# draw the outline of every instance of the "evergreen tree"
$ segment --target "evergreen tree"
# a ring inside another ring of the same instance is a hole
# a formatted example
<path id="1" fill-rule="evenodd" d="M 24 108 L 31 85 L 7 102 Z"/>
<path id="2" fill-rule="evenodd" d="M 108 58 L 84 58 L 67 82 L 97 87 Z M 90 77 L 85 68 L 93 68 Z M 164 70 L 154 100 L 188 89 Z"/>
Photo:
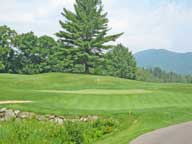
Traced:
<path id="1" fill-rule="evenodd" d="M 84 70 L 85 74 L 90 72 L 90 68 L 94 66 L 94 64 L 101 60 L 101 59 L 103 55 L 103 50 L 111 48 L 111 46 L 105 44 L 111 41 L 114 41 L 123 34 L 123 33 L 112 35 L 107 35 L 108 31 L 110 30 L 108 27 L 108 19 L 106 18 L 107 14 L 103 12 L 103 6 L 101 0 L 76 0 L 76 4 L 74 6 L 75 11 L 73 12 L 68 10 L 64 8 L 62 14 L 65 18 L 65 21 L 60 21 L 61 26 L 64 29 L 56 34 L 59 37 L 67 52 L 70 56 L 69 61 L 74 60 L 73 64 L 81 64 L 84 66 Z"/>
<path id="2" fill-rule="evenodd" d="M 128 51 L 128 48 L 124 47 L 124 46 L 120 44 L 116 46 L 113 49 L 107 53 L 105 58 L 106 62 L 106 66 L 105 66 L 107 70 L 107 73 L 110 75 L 123 78 L 134 79 L 136 78 L 136 62 L 134 57 L 131 52 Z"/>
<path id="3" fill-rule="evenodd" d="M 169 82 L 170 84 L 170 82 L 185 83 L 191 83 L 192 81 L 192 76 L 190 75 L 183 75 L 172 72 L 167 72 L 161 69 L 161 68 L 156 67 L 154 68 L 137 68 L 137 71 L 136 76 L 137 80 L 144 81 L 157 82 L 161 82 L 165 83 Z"/>

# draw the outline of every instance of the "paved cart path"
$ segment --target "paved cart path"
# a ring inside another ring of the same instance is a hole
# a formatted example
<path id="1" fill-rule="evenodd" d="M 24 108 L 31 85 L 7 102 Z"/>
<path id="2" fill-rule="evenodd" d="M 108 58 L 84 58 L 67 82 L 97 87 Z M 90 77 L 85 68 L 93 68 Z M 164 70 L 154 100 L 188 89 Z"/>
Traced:
<path id="1" fill-rule="evenodd" d="M 148 133 L 141 136 L 132 141 L 130 144 L 192 144 L 192 122 L 187 122 L 189 123 L 185 123 L 164 128 Z"/>

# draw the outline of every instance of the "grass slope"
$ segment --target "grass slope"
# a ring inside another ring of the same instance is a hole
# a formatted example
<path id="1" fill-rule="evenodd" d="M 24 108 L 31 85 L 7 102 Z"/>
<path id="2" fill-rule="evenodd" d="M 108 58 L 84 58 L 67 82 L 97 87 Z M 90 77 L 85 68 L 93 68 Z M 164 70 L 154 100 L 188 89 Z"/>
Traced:
<path id="1" fill-rule="evenodd" d="M 0 74 L 0 100 L 28 100 L 34 102 L 25 104 L 0 105 L 0 107 L 5 107 L 42 113 L 51 113 L 65 115 L 80 115 L 97 114 L 115 118 L 120 121 L 120 126 L 119 130 L 110 135 L 104 137 L 96 143 L 99 144 L 126 144 L 135 137 L 145 132 L 172 124 L 192 120 L 192 85 L 184 84 L 166 84 L 150 83 L 134 81 L 110 77 L 87 75 L 52 73 L 48 74 L 44 74 L 28 76 L 26 75 L 20 75 Z"/>

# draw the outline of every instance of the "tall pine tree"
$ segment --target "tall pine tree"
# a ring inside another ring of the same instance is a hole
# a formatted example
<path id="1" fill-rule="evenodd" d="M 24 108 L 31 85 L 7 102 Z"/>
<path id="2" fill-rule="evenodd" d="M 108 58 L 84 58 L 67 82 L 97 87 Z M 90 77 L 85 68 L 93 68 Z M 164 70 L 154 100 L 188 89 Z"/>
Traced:
<path id="1" fill-rule="evenodd" d="M 64 8 L 62 14 L 63 15 L 65 19 L 64 21 L 60 21 L 61 26 L 64 29 L 56 34 L 66 49 L 67 53 L 73 55 L 69 57 L 72 58 L 74 62 L 74 64 L 82 64 L 84 67 L 84 72 L 86 73 L 90 73 L 90 68 L 92 68 L 96 63 L 100 61 L 103 56 L 103 50 L 106 49 L 110 49 L 111 47 L 112 46 L 105 44 L 111 41 L 114 41 L 122 35 L 123 33 L 112 35 L 107 35 L 108 31 L 110 30 L 108 26 L 108 19 L 106 18 L 107 14 L 103 12 L 103 6 L 101 0 L 76 0 L 76 2 L 74 5 L 74 12 L 68 10 Z"/>

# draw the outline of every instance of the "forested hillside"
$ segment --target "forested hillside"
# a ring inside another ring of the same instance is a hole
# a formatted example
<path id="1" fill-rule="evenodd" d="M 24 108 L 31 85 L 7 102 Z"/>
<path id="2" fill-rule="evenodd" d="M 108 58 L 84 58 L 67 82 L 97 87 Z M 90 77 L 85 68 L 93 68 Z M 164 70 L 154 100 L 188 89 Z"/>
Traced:
<path id="1" fill-rule="evenodd" d="M 150 50 L 142 51 L 135 54 L 135 56 L 137 63 L 139 67 L 152 68 L 158 67 L 165 71 L 178 73 L 181 74 L 192 74 L 192 53 L 177 53 L 165 50 L 158 50 L 152 49 Z"/>

